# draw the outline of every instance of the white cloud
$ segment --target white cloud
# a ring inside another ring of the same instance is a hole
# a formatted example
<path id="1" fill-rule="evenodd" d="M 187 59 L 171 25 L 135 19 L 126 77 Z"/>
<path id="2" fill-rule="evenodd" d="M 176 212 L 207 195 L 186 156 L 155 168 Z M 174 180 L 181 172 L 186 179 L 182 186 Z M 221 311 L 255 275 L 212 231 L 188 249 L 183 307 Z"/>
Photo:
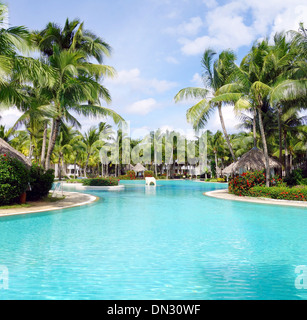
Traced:
<path id="1" fill-rule="evenodd" d="M 110 86 L 125 86 L 125 88 L 129 87 L 130 90 L 135 91 L 141 92 L 149 94 L 150 93 L 163 93 L 177 86 L 177 83 L 171 81 L 163 80 L 159 80 L 155 78 L 149 79 L 143 78 L 139 69 L 137 68 L 127 70 L 123 70 L 119 71 L 116 78 L 112 79 L 107 79 L 105 82 L 107 87 Z"/>
<path id="2" fill-rule="evenodd" d="M 176 27 L 170 27 L 165 30 L 165 32 L 172 35 L 189 36 L 195 36 L 199 31 L 203 25 L 203 22 L 201 18 L 199 17 L 192 17 L 188 22 L 184 22 L 179 25 Z"/>
<path id="3" fill-rule="evenodd" d="M 128 106 L 126 110 L 127 113 L 142 115 L 146 115 L 153 111 L 158 105 L 157 101 L 155 99 L 151 98 L 147 99 L 146 99 L 138 101 Z"/>
<path id="4" fill-rule="evenodd" d="M 217 6 L 218 4 L 219 3 L 215 0 L 203 0 L 204 4 L 209 8 L 212 8 Z"/>
<path id="5" fill-rule="evenodd" d="M 206 32 L 194 39 L 186 36 L 182 32 L 182 36 L 178 38 L 178 42 L 182 45 L 181 50 L 184 55 L 194 55 L 202 53 L 207 48 L 226 49 L 231 48 L 235 50 L 243 46 L 249 45 L 258 38 L 268 36 L 272 36 L 275 32 L 286 31 L 292 29 L 297 30 L 299 22 L 306 22 L 307 12 L 307 5 L 306 0 L 272 0 L 268 1 L 250 0 L 237 0 L 222 5 L 216 6 L 216 1 L 204 1 L 208 9 L 205 14 L 203 20 L 203 25 Z"/>
<path id="6" fill-rule="evenodd" d="M 204 87 L 204 83 L 202 78 L 200 74 L 199 73 L 195 73 L 191 81 L 196 87 Z"/>
<path id="7" fill-rule="evenodd" d="M 235 116 L 235 114 L 233 110 L 233 106 L 224 106 L 222 110 L 224 120 L 227 131 L 230 134 L 238 131 L 237 126 L 240 122 Z M 216 110 L 211 119 L 206 127 L 209 131 L 215 132 L 218 130 L 222 131 L 222 129 L 219 115 L 217 110 Z"/>
<path id="8" fill-rule="evenodd" d="M 0 120 L 0 124 L 4 125 L 6 128 L 7 129 L 11 128 L 22 114 L 22 113 L 15 108 L 10 108 L 10 109 L 2 111 L 1 110 L 1 114 L 0 114 L 2 118 Z"/>
<path id="9" fill-rule="evenodd" d="M 176 58 L 171 56 L 168 56 L 165 58 L 166 62 L 173 64 L 179 64 L 179 62 Z"/>

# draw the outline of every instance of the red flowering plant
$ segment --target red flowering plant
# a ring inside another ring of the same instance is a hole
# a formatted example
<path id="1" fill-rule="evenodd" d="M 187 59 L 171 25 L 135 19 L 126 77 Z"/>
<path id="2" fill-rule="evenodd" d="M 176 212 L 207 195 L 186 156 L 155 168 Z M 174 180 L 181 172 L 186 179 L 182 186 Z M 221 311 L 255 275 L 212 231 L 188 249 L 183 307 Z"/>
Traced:
<path id="1" fill-rule="evenodd" d="M 254 197 L 261 197 L 274 199 L 285 200 L 303 201 L 307 201 L 307 187 L 298 188 L 280 187 L 262 187 L 256 186 L 258 187 L 253 187 L 250 191 L 250 195 Z"/>
<path id="2" fill-rule="evenodd" d="M 229 185 L 229 192 L 236 195 L 241 196 L 248 196 L 249 194 L 249 190 L 254 187 L 257 186 L 261 186 L 265 185 L 266 181 L 266 176 L 264 172 L 265 171 L 255 171 L 253 172 L 247 172 L 237 176 L 230 180 Z"/>

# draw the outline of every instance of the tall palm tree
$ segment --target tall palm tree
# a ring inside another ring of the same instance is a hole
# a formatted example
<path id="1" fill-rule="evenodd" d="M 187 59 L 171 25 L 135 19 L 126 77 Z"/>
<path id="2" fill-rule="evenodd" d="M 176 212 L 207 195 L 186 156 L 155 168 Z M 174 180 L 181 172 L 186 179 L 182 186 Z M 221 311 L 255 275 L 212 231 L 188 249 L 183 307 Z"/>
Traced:
<path id="1" fill-rule="evenodd" d="M 83 137 L 82 141 L 85 147 L 86 159 L 86 160 L 84 172 L 85 177 L 87 173 L 87 170 L 90 158 L 95 152 L 98 153 L 98 148 L 101 147 L 103 142 L 98 138 L 100 138 L 100 134 L 96 127 L 92 126 L 83 136 Z"/>
<path id="2" fill-rule="evenodd" d="M 114 76 L 114 70 L 110 67 L 102 65 L 91 64 L 86 61 L 86 57 L 83 52 L 76 51 L 72 52 L 68 51 L 61 51 L 56 47 L 54 53 L 49 60 L 51 65 L 54 69 L 57 81 L 51 90 L 52 94 L 52 103 L 55 105 L 56 115 L 53 120 L 46 159 L 46 170 L 50 165 L 50 160 L 59 131 L 61 125 L 65 120 L 72 124 L 76 124 L 80 125 L 76 118 L 69 111 L 86 116 L 111 116 L 116 123 L 123 120 L 116 112 L 110 109 L 100 106 L 100 97 L 110 103 L 111 98 L 108 90 L 101 85 L 97 80 L 104 76 Z"/>
<path id="3" fill-rule="evenodd" d="M 43 54 L 49 57 L 54 54 L 54 48 L 55 44 L 60 50 L 83 51 L 88 57 L 92 57 L 96 59 L 98 63 L 103 63 L 103 56 L 110 56 L 112 50 L 110 45 L 90 31 L 84 29 L 84 23 L 77 19 L 71 21 L 67 19 L 63 28 L 56 24 L 51 22 L 41 31 L 35 31 L 32 36 L 33 41 L 35 42 Z"/>
<path id="4" fill-rule="evenodd" d="M 266 184 L 268 187 L 270 175 L 269 158 L 266 134 L 263 122 L 264 111 L 268 112 L 269 108 L 285 100 L 289 101 L 297 99 L 306 99 L 306 81 L 301 79 L 297 80 L 290 79 L 293 74 L 293 67 L 296 57 L 296 53 L 291 48 L 283 34 L 276 34 L 274 38 L 275 42 L 273 46 L 269 45 L 268 40 L 265 40 L 253 46 L 250 52 L 242 61 L 240 67 L 235 68 L 232 77 L 233 83 L 228 84 L 220 88 L 216 96 L 213 101 L 217 102 L 222 101 L 234 101 L 237 109 L 244 109 L 257 110 L 259 121 L 259 125 L 266 162 Z M 280 133 L 280 144 L 282 143 L 281 132 Z"/>
<path id="5" fill-rule="evenodd" d="M 216 54 L 213 50 L 209 49 L 205 51 L 202 60 L 202 66 L 204 70 L 203 78 L 204 80 L 205 88 L 197 88 L 193 87 L 182 89 L 175 97 L 175 101 L 177 102 L 185 98 L 194 98 L 202 100 L 189 109 L 187 113 L 187 118 L 188 122 L 192 123 L 195 130 L 203 128 L 208 121 L 213 110 L 217 107 L 223 132 L 229 149 L 234 161 L 236 161 L 236 159 L 226 128 L 222 111 L 223 101 L 213 102 L 212 98 L 215 96 L 218 89 L 225 85 L 235 66 L 236 55 L 230 50 L 224 51 L 220 54 L 217 60 L 213 60 Z"/>

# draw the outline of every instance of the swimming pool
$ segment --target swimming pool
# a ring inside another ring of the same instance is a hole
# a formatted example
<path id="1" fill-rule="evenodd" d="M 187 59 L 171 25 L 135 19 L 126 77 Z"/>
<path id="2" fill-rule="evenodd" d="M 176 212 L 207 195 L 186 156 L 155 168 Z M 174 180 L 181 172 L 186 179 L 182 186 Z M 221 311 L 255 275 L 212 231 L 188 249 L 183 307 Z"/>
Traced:
<path id="1" fill-rule="evenodd" d="M 88 206 L 73 208 L 61 211 L 0 219 L 0 265 L 8 267 L 9 273 L 9 290 L 0 290 L 0 299 L 95 299 L 112 300 L 163 299 L 194 300 L 217 299 L 307 299 L 307 290 L 298 290 L 295 286 L 296 266 L 307 265 L 307 209 L 226 201 L 203 196 L 203 192 L 227 187 L 222 184 L 199 183 L 190 181 L 161 181 L 156 188 L 147 188 L 139 182 L 125 182 L 127 189 L 123 192 L 89 192 L 100 197 L 100 201 Z"/>

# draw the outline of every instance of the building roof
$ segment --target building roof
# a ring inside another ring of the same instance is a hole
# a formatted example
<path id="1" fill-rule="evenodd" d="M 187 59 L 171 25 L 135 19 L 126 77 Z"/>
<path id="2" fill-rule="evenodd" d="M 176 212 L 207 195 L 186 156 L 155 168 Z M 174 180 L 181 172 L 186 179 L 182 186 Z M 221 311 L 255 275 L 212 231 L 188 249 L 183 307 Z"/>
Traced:
<path id="1" fill-rule="evenodd" d="M 142 172 L 146 171 L 146 168 L 142 165 L 139 163 L 132 169 L 136 172 Z"/>
<path id="2" fill-rule="evenodd" d="M 28 168 L 30 168 L 32 165 L 31 161 L 21 153 L 15 149 L 2 139 L 0 137 L 0 153 L 1 155 L 5 154 L 22 162 Z"/>
<path id="3" fill-rule="evenodd" d="M 265 169 L 266 165 L 264 153 L 263 151 L 257 148 L 254 148 L 248 152 L 241 157 L 236 163 L 233 163 L 222 171 L 225 174 L 229 174 L 236 173 L 243 170 L 261 170 Z M 272 158 L 269 158 L 270 169 L 271 168 L 281 168 L 282 166 L 279 162 Z"/>

